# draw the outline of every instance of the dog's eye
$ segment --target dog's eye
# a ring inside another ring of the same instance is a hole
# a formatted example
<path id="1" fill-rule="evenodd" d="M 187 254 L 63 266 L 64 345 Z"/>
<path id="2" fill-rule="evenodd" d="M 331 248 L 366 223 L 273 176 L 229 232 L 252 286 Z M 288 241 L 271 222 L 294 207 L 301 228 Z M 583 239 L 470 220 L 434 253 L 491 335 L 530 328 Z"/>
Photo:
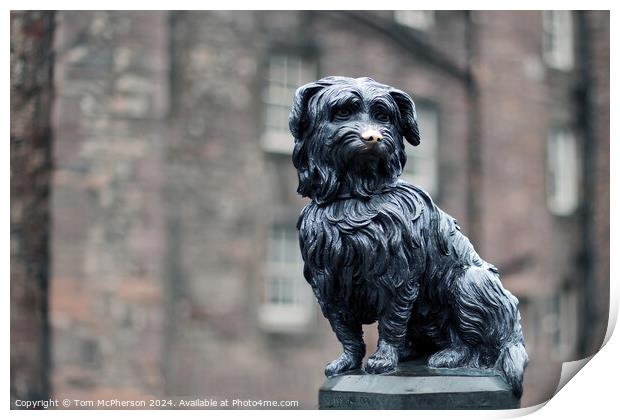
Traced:
<path id="1" fill-rule="evenodd" d="M 390 121 L 390 117 L 387 113 L 380 111 L 375 114 L 375 119 L 381 122 L 385 122 L 386 123 Z"/>
<path id="2" fill-rule="evenodd" d="M 345 119 L 349 118 L 352 114 L 352 112 L 350 108 L 339 108 L 335 113 L 335 118 L 340 119 Z"/>

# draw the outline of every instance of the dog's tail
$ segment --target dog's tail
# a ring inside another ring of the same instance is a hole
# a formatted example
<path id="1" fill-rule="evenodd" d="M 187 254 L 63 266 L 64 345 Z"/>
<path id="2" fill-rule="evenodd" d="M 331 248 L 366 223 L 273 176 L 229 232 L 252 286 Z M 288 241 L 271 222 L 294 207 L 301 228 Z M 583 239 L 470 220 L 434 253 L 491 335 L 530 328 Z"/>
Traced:
<path id="1" fill-rule="evenodd" d="M 523 390 L 522 386 L 524 371 L 528 363 L 528 357 L 522 340 L 508 342 L 502 350 L 496 362 L 496 369 L 500 371 L 502 375 L 511 387 L 516 397 L 520 398 L 522 394 Z"/>

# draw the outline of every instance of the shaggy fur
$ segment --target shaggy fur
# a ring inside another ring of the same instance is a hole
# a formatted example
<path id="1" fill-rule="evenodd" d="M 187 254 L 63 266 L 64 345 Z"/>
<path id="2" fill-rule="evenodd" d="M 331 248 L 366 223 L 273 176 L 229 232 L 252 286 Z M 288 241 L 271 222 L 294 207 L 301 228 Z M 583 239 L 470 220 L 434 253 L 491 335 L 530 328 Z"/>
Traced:
<path id="1" fill-rule="evenodd" d="M 496 368 L 504 375 L 518 397 L 522 392 L 523 372 L 528 360 L 521 331 L 517 299 L 501 285 L 496 268 L 479 257 L 467 238 L 461 233 L 456 221 L 438 208 L 423 190 L 398 179 L 406 162 L 403 138 L 414 146 L 420 142 L 414 102 L 406 93 L 368 78 L 328 77 L 301 87 L 296 91 L 289 124 L 295 139 L 293 162 L 298 171 L 300 194 L 312 200 L 302 211 L 298 224 L 302 256 L 305 263 L 304 274 L 343 348 L 342 356 L 327 365 L 325 373 L 330 376 L 360 367 L 365 353 L 362 325 L 378 321 L 379 341 L 377 350 L 367 361 L 364 368 L 367 373 L 383 373 L 393 371 L 400 360 L 414 356 L 428 356 L 429 367 L 461 367 Z"/>

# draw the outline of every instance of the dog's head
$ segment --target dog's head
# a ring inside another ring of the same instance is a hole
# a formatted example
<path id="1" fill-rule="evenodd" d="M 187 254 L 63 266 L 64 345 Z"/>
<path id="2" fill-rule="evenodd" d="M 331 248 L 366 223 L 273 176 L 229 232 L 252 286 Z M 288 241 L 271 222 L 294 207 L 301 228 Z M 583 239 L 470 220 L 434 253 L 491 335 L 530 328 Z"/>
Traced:
<path id="1" fill-rule="evenodd" d="M 321 203 L 327 203 L 340 196 L 368 197 L 395 181 L 401 173 L 406 161 L 403 138 L 413 145 L 418 145 L 420 141 L 414 102 L 408 94 L 368 78 L 328 77 L 305 85 L 296 91 L 289 120 L 289 127 L 295 139 L 293 162 L 298 171 L 299 183 L 298 192 Z"/>

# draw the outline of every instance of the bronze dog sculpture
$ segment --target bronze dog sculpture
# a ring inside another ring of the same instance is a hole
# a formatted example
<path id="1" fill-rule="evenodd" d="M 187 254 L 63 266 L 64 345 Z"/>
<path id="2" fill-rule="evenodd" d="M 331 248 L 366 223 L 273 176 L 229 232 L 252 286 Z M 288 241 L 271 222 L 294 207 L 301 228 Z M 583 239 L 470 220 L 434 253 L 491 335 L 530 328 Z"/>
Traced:
<path id="1" fill-rule="evenodd" d="M 379 374 L 394 371 L 400 359 L 428 356 L 428 367 L 452 367 L 494 368 L 501 372 L 517 397 L 522 394 L 523 373 L 528 361 L 521 330 L 517 299 L 501 285 L 497 269 L 480 258 L 453 218 L 438 208 L 423 190 L 398 179 L 406 162 L 403 138 L 414 146 L 421 143 L 414 102 L 407 93 L 367 78 L 327 77 L 299 88 L 295 95 L 288 125 L 295 139 L 293 162 L 298 172 L 300 194 L 311 199 L 302 211 L 298 223 L 305 278 L 311 286 L 323 313 L 343 347 L 343 354 L 325 367 L 325 375 L 332 376 L 360 367 L 365 353 L 362 325 L 378 321 L 379 340 L 377 349 L 363 367 L 367 373 Z"/>

